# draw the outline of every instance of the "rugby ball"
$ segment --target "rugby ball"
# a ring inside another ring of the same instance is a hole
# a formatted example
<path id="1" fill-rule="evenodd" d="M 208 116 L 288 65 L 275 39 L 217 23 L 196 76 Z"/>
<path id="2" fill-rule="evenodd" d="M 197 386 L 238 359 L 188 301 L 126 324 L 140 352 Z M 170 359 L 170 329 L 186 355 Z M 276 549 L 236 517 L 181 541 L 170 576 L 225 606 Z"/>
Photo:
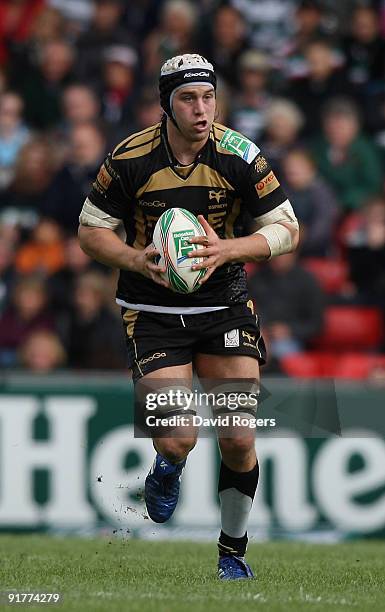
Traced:
<path id="1" fill-rule="evenodd" d="M 193 237 L 206 235 L 202 226 L 192 213 L 182 208 L 172 208 L 162 213 L 155 226 L 153 236 L 154 247 L 159 251 L 157 262 L 161 267 L 166 267 L 166 272 L 162 275 L 170 284 L 171 289 L 175 292 L 187 294 L 196 291 L 199 287 L 199 282 L 205 274 L 205 269 L 194 271 L 191 267 L 202 262 L 204 258 L 194 257 L 189 257 L 188 253 L 202 247 L 196 244 L 192 244 L 187 241 Z"/>

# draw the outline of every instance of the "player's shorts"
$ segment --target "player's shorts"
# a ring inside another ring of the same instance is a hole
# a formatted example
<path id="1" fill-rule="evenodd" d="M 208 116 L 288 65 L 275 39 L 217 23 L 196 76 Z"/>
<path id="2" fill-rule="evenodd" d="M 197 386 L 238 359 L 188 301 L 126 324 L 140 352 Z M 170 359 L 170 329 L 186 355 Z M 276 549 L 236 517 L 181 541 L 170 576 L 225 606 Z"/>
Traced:
<path id="1" fill-rule="evenodd" d="M 265 344 L 260 332 L 258 318 L 254 313 L 253 303 L 250 299 L 249 302 L 235 305 L 226 309 L 196 314 L 182 315 L 139 311 L 122 308 L 123 323 L 125 327 L 128 352 L 128 364 L 132 370 L 134 382 L 146 375 L 161 368 L 188 364 L 193 361 L 193 356 L 198 353 L 217 355 L 240 355 L 253 356 L 262 366 L 266 361 L 266 351 Z"/>

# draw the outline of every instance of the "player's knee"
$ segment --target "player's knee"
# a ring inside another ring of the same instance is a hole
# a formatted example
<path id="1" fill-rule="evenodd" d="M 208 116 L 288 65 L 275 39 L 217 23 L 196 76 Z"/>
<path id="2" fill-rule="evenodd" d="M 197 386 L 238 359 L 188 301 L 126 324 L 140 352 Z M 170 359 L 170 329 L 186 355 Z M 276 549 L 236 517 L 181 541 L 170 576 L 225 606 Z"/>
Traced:
<path id="1" fill-rule="evenodd" d="M 219 443 L 222 455 L 231 457 L 234 459 L 238 458 L 242 459 L 247 456 L 250 452 L 254 451 L 255 441 L 254 435 L 243 435 L 227 438 L 223 438 L 219 439 Z"/>
<path id="2" fill-rule="evenodd" d="M 189 453 L 194 447 L 196 443 L 196 437 L 190 436 L 192 437 L 185 437 L 168 439 L 157 439 L 156 443 L 156 447 L 160 454 L 172 462 L 180 461 L 186 458 Z"/>

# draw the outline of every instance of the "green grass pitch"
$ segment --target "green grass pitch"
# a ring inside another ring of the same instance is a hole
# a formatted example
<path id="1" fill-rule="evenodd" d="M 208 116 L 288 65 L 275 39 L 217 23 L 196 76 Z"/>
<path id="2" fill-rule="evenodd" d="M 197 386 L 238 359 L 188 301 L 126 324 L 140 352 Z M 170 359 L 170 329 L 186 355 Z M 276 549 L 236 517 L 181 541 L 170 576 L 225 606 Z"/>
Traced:
<path id="1" fill-rule="evenodd" d="M 262 610 L 273 612 L 312 610 L 322 612 L 351 610 L 377 612 L 385 611 L 385 544 L 378 542 L 358 542 L 330 545 L 319 545 L 283 542 L 276 542 L 250 545 L 247 558 L 256 573 L 256 580 L 225 583 L 216 580 L 216 544 L 160 542 L 148 542 L 131 539 L 91 539 L 56 538 L 45 536 L 15 536 L 1 535 L 0 540 L 0 591 L 9 590 L 63 593 L 63 604 L 48 606 L 62 611 L 161 612 L 213 612 Z M 17 606 L 17 608 L 42 610 L 44 604 Z M 10 606 L 2 604 L 0 610 L 10 610 Z"/>

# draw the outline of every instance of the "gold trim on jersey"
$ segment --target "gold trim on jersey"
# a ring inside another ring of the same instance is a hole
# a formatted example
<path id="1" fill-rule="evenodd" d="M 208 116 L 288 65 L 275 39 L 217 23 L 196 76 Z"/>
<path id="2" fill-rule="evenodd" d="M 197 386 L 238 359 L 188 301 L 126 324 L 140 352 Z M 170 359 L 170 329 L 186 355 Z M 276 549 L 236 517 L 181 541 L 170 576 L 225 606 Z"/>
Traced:
<path id="1" fill-rule="evenodd" d="M 236 219 L 239 215 L 240 212 L 241 198 L 236 198 L 233 203 L 232 209 L 225 223 L 225 237 L 230 239 L 234 238 L 234 224 Z"/>
<path id="2" fill-rule="evenodd" d="M 152 174 L 148 180 L 135 194 L 135 198 L 140 198 L 146 192 L 158 191 L 179 188 L 184 186 L 191 187 L 200 187 L 223 188 L 234 191 L 234 187 L 221 175 L 215 170 L 205 164 L 199 163 L 196 167 L 186 179 L 182 178 L 169 167 L 164 168 Z"/>
<path id="3" fill-rule="evenodd" d="M 154 138 L 148 141 L 148 140 L 141 146 L 139 144 L 131 148 L 127 151 L 118 155 L 114 155 L 114 160 L 122 160 L 136 158 L 141 157 L 150 153 L 159 146 L 160 142 L 160 137 Z M 145 135 L 140 140 L 140 142 L 145 138 L 149 136 Z"/>
<path id="4" fill-rule="evenodd" d="M 113 158 L 116 159 L 115 155 L 117 151 L 123 148 L 123 147 L 128 148 L 134 147 L 138 145 L 142 144 L 148 141 L 151 141 L 150 134 L 152 131 L 154 134 L 154 138 L 160 137 L 160 131 L 161 123 L 158 123 L 149 127 L 139 132 L 132 134 L 119 143 L 115 148 L 112 155 Z"/>
<path id="5" fill-rule="evenodd" d="M 135 231 L 136 229 L 135 239 L 132 247 L 141 250 L 145 249 L 146 243 L 146 237 L 145 232 L 146 224 L 144 214 L 142 210 L 137 206 L 135 206 L 135 212 L 134 216 L 135 222 Z"/>
<path id="6" fill-rule="evenodd" d="M 228 128 L 228 127 L 216 122 L 213 123 L 213 128 L 218 129 L 223 132 L 226 132 Z"/>
<path id="7" fill-rule="evenodd" d="M 123 316 L 123 320 L 126 326 L 126 333 L 129 338 L 133 338 L 134 328 L 139 312 L 138 310 L 131 310 L 127 309 Z"/>

